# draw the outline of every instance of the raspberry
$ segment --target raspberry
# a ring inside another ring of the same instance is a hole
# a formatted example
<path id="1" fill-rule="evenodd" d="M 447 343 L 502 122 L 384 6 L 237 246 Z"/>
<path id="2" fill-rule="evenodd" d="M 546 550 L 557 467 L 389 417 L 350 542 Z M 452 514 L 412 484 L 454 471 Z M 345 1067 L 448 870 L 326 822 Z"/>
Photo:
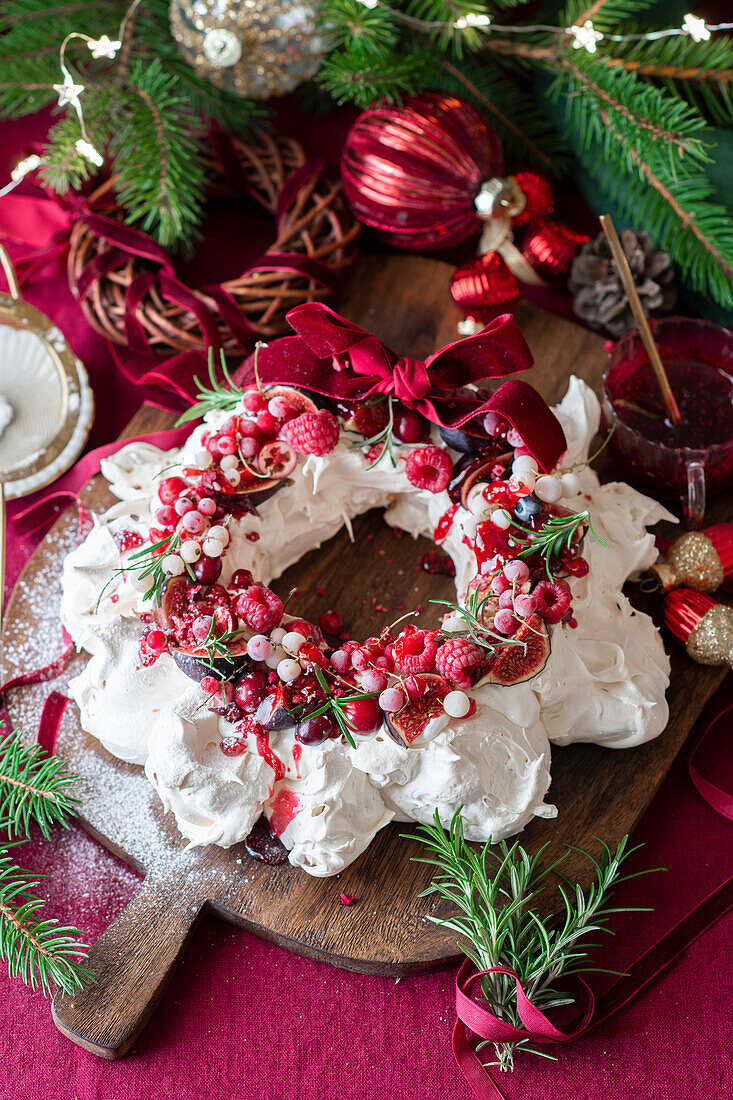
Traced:
<path id="1" fill-rule="evenodd" d="M 408 479 L 413 486 L 435 493 L 441 492 L 447 488 L 451 480 L 453 472 L 453 466 L 450 458 L 446 452 L 435 446 L 430 445 L 412 451 L 406 462 L 406 474 Z"/>
<path id="2" fill-rule="evenodd" d="M 280 435 L 298 451 L 303 454 L 321 456 L 328 454 L 335 448 L 339 437 L 339 423 L 336 417 L 325 409 L 320 411 L 303 413 L 294 419 L 286 422 L 280 430 Z"/>
<path id="3" fill-rule="evenodd" d="M 438 648 L 435 659 L 436 670 L 447 680 L 462 688 L 471 687 L 471 672 L 479 666 L 483 659 L 483 652 L 480 647 L 470 640 L 457 638 L 446 641 Z"/>
<path id="4" fill-rule="evenodd" d="M 251 585 L 235 600 L 235 609 L 237 614 L 246 624 L 250 629 L 261 632 L 270 630 L 277 626 L 281 619 L 284 610 L 282 601 L 267 587 L 260 585 Z"/>
<path id="5" fill-rule="evenodd" d="M 549 624 L 558 623 L 564 616 L 570 607 L 571 599 L 571 591 L 567 582 L 561 579 L 552 581 L 544 580 L 538 583 L 532 593 L 535 597 L 537 613 Z"/>
<path id="6" fill-rule="evenodd" d="M 396 667 L 399 672 L 405 674 L 428 672 L 434 667 L 436 653 L 438 648 L 437 635 L 435 631 L 414 630 L 410 634 L 403 632 L 392 645 L 392 656 Z"/>

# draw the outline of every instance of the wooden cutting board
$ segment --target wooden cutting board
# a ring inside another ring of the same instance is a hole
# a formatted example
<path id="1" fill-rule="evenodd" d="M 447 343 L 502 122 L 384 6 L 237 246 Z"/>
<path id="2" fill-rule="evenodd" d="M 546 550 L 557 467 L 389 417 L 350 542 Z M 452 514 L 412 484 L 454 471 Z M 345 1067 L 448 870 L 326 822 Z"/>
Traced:
<path id="1" fill-rule="evenodd" d="M 364 855 L 335 879 L 316 879 L 288 865 L 272 868 L 253 861 L 240 845 L 226 851 L 213 847 L 188 852 L 140 768 L 118 762 L 80 729 L 77 709 L 71 705 L 62 724 L 57 750 L 83 779 L 80 820 L 95 837 L 147 877 L 128 906 L 92 948 L 89 961 L 97 982 L 72 997 L 57 996 L 53 1008 L 55 1023 L 73 1041 L 103 1057 L 116 1058 L 128 1051 L 149 1017 L 194 926 L 205 908 L 287 949 L 336 966 L 374 975 L 412 975 L 453 964 L 459 958 L 454 938 L 426 919 L 442 909 L 434 900 L 417 897 L 429 882 L 431 870 L 411 859 L 421 851 L 418 842 L 401 838 L 407 826 L 392 825 L 381 832 Z M 673 645 L 669 727 L 660 738 L 636 750 L 614 751 L 585 744 L 553 750 L 551 799 L 559 810 L 557 820 L 534 820 L 521 839 L 531 850 L 548 841 L 552 857 L 568 843 L 595 850 L 598 836 L 613 845 L 632 828 L 649 803 L 703 707 L 722 680 L 724 671 L 696 666 Z M 281 592 L 298 585 L 297 612 L 314 618 L 330 606 L 341 612 L 355 636 L 368 636 L 398 616 L 400 604 L 425 606 L 424 625 L 434 625 L 438 615 L 428 601 L 452 593 L 452 581 L 420 570 L 419 561 L 431 544 L 395 536 L 375 511 L 354 521 L 355 543 L 350 543 L 345 531 L 290 569 L 276 584 Z M 402 352 L 422 357 L 454 338 L 458 314 L 447 291 L 452 268 L 442 263 L 413 257 L 381 256 L 362 258 L 340 300 L 341 311 Z M 4 624 L 4 679 L 47 662 L 62 648 L 58 615 L 62 558 L 76 540 L 76 512 L 68 510 L 50 532 L 27 565 L 12 596 Z M 528 378 L 550 402 L 561 398 L 572 371 L 597 388 L 605 360 L 602 338 L 524 303 L 517 316 L 538 363 Z M 50 684 L 16 690 L 6 700 L 14 723 L 33 739 Z M 143 407 L 123 434 L 128 436 L 169 427 L 173 417 L 151 407 Z M 100 510 L 113 500 L 101 478 L 95 478 L 81 493 L 87 508 Z M 566 864 L 566 873 L 588 883 L 590 868 L 573 852 Z M 73 658 L 68 672 L 51 686 L 60 689 L 84 665 L 82 656 Z M 339 903 L 342 890 L 356 899 L 349 907 Z"/>

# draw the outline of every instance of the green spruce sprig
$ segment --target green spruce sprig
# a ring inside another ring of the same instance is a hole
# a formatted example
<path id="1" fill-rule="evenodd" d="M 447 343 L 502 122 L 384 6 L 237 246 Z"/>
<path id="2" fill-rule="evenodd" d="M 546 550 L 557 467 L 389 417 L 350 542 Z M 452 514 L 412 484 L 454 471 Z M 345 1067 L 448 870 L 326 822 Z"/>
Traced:
<path id="1" fill-rule="evenodd" d="M 589 964 L 589 951 L 596 945 L 587 939 L 595 933 L 608 932 L 608 920 L 613 913 L 650 911 L 639 907 L 614 907 L 609 903 L 617 886 L 652 870 L 622 874 L 623 865 L 638 848 L 629 848 L 626 835 L 614 851 L 603 841 L 599 858 L 570 845 L 564 854 L 549 864 L 544 861 L 547 844 L 533 856 L 516 841 L 509 847 L 505 841 L 492 848 L 491 837 L 481 849 L 472 848 L 465 840 L 459 807 L 445 832 L 436 809 L 434 823 L 418 825 L 418 836 L 428 849 L 429 856 L 415 860 L 437 868 L 432 884 L 419 896 L 437 895 L 456 909 L 449 917 L 429 916 L 431 921 L 460 935 L 460 945 L 479 971 L 506 964 L 516 972 L 530 1001 L 544 1012 L 573 1002 L 560 986 L 570 975 L 592 971 L 609 972 Z M 541 918 L 536 911 L 538 899 L 547 893 L 555 875 L 562 880 L 560 868 L 570 851 L 579 852 L 592 862 L 596 877 L 587 890 L 566 880 L 555 885 L 564 905 L 564 916 Z M 493 1014 L 515 1026 L 521 1027 L 513 978 L 496 973 L 481 979 L 482 994 Z M 493 1064 L 504 1070 L 513 1070 L 515 1053 L 520 1050 L 550 1058 L 546 1051 L 532 1048 L 528 1039 L 517 1043 L 495 1044 Z M 479 1050 L 491 1044 L 483 1042 Z"/>
<path id="2" fill-rule="evenodd" d="M 198 394 L 198 400 L 177 419 L 176 426 L 181 426 L 204 417 L 208 412 L 220 410 L 233 410 L 237 403 L 242 397 L 244 390 L 236 386 L 228 369 L 223 351 L 220 351 L 220 364 L 224 380 L 224 384 L 217 378 L 214 366 L 214 354 L 213 349 L 209 348 L 208 353 L 207 367 L 210 384 L 208 388 L 204 386 L 198 377 L 194 376 Z"/>
<path id="3" fill-rule="evenodd" d="M 16 865 L 10 853 L 29 836 L 31 824 L 36 823 L 47 839 L 54 824 L 68 827 L 69 820 L 76 812 L 77 800 L 74 793 L 81 779 L 70 773 L 64 761 L 54 755 L 47 755 L 41 747 L 22 743 L 16 730 L 0 739 L 0 828 L 20 838 L 0 842 L 0 958 L 7 963 L 10 978 L 18 977 L 33 990 L 39 987 L 49 997 L 57 988 L 71 994 L 93 975 L 81 962 L 88 952 L 79 930 L 40 915 L 44 902 L 32 892 L 39 879 L 45 876 L 30 872 Z"/>
<path id="4" fill-rule="evenodd" d="M 9 978 L 19 978 L 31 989 L 41 988 L 45 996 L 51 996 L 57 988 L 69 995 L 93 978 L 91 971 L 80 962 L 87 954 L 87 946 L 81 939 L 82 934 L 76 927 L 59 925 L 55 919 L 39 917 L 45 902 L 32 892 L 39 878 L 45 877 L 18 867 L 12 859 L 7 847 L 1 847 L 0 852 L 0 958 L 7 962 Z"/>
<path id="5" fill-rule="evenodd" d="M 32 821 L 37 823 L 44 836 L 48 839 L 53 824 L 68 827 L 69 819 L 75 815 L 77 802 L 75 792 L 80 780 L 69 772 L 64 760 L 46 753 L 40 746 L 23 744 L 17 731 L 12 731 L 0 739 L 0 827 L 16 834 L 27 835 Z"/>

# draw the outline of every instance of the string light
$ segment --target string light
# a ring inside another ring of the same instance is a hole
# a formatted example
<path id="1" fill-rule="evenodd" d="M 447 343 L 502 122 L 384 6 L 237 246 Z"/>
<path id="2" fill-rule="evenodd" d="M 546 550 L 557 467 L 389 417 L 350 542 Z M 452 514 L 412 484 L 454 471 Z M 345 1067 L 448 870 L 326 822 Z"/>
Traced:
<path id="1" fill-rule="evenodd" d="M 453 23 L 454 28 L 459 29 L 464 29 L 470 27 L 488 27 L 491 23 L 491 18 L 486 14 L 468 13 L 465 17 L 461 17 Z"/>
<path id="2" fill-rule="evenodd" d="M 708 41 L 711 35 L 711 31 L 707 26 L 704 19 L 689 13 L 685 15 L 682 30 L 692 38 L 694 42 Z"/>
<path id="3" fill-rule="evenodd" d="M 596 44 L 603 39 L 604 35 L 600 32 L 596 31 L 590 19 L 588 19 L 582 26 L 574 25 L 568 29 L 567 33 L 573 37 L 573 49 L 579 49 L 584 48 L 588 53 L 592 54 L 596 52 Z"/>
<path id="4" fill-rule="evenodd" d="M 95 149 L 92 144 L 81 138 L 76 141 L 75 146 L 78 152 L 96 166 L 100 168 L 104 161 L 103 156 Z"/>
<path id="5" fill-rule="evenodd" d="M 62 107 L 66 105 L 71 105 L 79 114 L 80 108 L 79 97 L 84 90 L 84 85 L 74 83 L 70 73 L 67 71 L 62 84 L 54 84 L 53 87 L 58 94 L 58 106 Z"/>
<path id="6" fill-rule="evenodd" d="M 110 40 L 108 36 L 104 35 L 97 40 L 91 39 L 87 39 L 87 45 L 94 59 L 106 58 L 111 60 L 114 59 L 122 44 L 121 40 Z"/>

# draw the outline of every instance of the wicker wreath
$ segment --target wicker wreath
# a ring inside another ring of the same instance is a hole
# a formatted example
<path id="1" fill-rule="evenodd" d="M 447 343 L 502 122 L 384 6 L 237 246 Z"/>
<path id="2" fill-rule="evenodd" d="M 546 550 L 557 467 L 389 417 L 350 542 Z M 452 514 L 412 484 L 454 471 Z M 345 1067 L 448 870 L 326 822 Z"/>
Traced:
<path id="1" fill-rule="evenodd" d="M 236 278 L 202 290 L 177 286 L 185 293 L 167 294 L 161 264 L 125 250 L 105 239 L 82 218 L 72 228 L 68 261 L 68 280 L 92 328 L 115 345 L 132 346 L 131 321 L 149 349 L 160 355 L 205 349 L 214 331 L 224 352 L 236 352 L 260 339 L 277 336 L 288 330 L 284 314 L 300 303 L 329 298 L 337 289 L 339 273 L 354 259 L 359 226 L 343 202 L 340 186 L 324 176 L 321 163 L 307 160 L 301 145 L 291 138 L 259 133 L 248 143 L 218 134 L 207 156 L 207 197 L 246 198 L 254 201 L 276 220 L 276 237 L 263 256 Z M 114 201 L 114 177 L 100 186 L 88 199 L 88 208 L 122 223 L 122 215 Z M 146 237 L 135 230 L 135 237 L 144 241 Z M 150 238 L 151 250 L 160 249 Z"/>

